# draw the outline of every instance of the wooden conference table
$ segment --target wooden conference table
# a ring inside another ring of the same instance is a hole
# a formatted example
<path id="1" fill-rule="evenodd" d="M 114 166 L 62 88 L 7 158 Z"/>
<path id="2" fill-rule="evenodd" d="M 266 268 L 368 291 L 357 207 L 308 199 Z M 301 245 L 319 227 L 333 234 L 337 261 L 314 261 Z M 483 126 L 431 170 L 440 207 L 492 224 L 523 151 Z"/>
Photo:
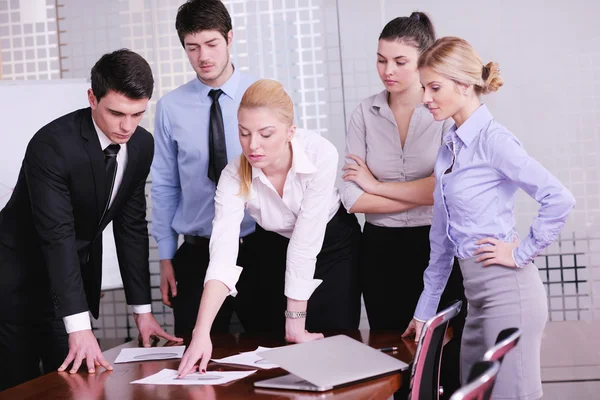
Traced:
<path id="1" fill-rule="evenodd" d="M 129 382 L 154 374 L 164 368 L 177 369 L 180 360 L 151 361 L 135 363 L 117 364 L 113 363 L 121 349 L 139 346 L 136 340 L 118 346 L 104 352 L 105 357 L 115 370 L 109 371 L 99 368 L 100 372 L 93 375 L 81 372 L 73 374 L 53 372 L 0 393 L 0 399 L 83 399 L 87 400 L 100 399 L 117 400 L 140 399 L 204 399 L 208 400 L 229 399 L 326 399 L 387 399 L 400 388 L 408 385 L 406 373 L 389 375 L 331 391 L 320 393 L 262 389 L 254 388 L 253 382 L 286 374 L 283 369 L 260 370 L 246 378 L 225 385 L 207 386 L 141 385 Z M 274 347 L 286 344 L 281 338 L 237 334 L 213 335 L 213 358 L 222 358 L 244 351 L 254 350 L 259 346 Z M 389 354 L 408 363 L 412 361 L 416 346 L 414 342 L 402 340 L 399 332 L 371 332 L 367 330 L 330 333 L 326 336 L 342 333 L 376 348 L 396 346 L 399 350 Z M 210 362 L 207 370 L 246 370 L 243 366 L 236 367 Z M 159 347 L 165 342 L 158 342 Z"/>

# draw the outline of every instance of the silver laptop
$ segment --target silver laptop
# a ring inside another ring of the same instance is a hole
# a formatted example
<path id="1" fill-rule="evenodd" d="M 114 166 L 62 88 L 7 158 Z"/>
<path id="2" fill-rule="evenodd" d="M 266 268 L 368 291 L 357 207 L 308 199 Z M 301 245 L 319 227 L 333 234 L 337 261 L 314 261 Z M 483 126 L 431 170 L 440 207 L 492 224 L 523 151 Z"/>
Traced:
<path id="1" fill-rule="evenodd" d="M 255 387 L 311 391 L 325 391 L 353 383 L 403 370 L 408 368 L 407 364 L 391 356 L 344 335 L 338 335 L 318 340 L 279 348 L 258 353 L 262 357 L 268 361 L 278 365 L 292 374 L 256 382 Z"/>

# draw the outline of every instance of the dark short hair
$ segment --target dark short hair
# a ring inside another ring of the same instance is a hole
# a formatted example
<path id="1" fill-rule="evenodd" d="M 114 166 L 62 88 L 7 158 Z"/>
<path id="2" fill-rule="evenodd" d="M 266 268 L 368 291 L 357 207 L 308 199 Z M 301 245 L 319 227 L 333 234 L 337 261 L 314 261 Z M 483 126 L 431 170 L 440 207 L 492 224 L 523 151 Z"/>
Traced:
<path id="1" fill-rule="evenodd" d="M 418 49 L 421 54 L 430 47 L 435 41 L 435 31 L 432 23 L 428 16 L 422 12 L 414 12 L 408 17 L 397 17 L 386 24 L 380 35 L 379 40 L 399 40 Z"/>
<path id="2" fill-rule="evenodd" d="M 98 102 L 103 97 L 111 90 L 124 95 L 131 99 L 136 99 L 151 98 L 153 91 L 154 81 L 151 68 L 148 63 L 143 57 L 136 53 L 127 49 L 121 49 L 111 53 L 105 54 L 97 61 L 91 71 L 91 88 Z"/>
<path id="3" fill-rule="evenodd" d="M 232 24 L 230 15 L 227 9 L 221 0 L 189 0 L 180 6 L 177 13 L 175 26 L 182 45 L 184 45 L 184 37 L 188 34 L 194 33 L 206 30 L 216 30 L 220 32 L 227 42 L 228 34 L 232 29 Z"/>

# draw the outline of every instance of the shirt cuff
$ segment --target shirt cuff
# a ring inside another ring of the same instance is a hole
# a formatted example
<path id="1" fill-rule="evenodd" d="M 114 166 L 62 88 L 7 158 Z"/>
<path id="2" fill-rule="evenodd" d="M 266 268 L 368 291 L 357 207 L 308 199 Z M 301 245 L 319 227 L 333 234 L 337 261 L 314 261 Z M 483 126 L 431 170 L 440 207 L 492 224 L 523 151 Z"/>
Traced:
<path id="1" fill-rule="evenodd" d="M 178 241 L 178 235 L 171 236 L 165 237 L 157 241 L 159 257 L 160 260 L 172 260 L 177 249 Z"/>
<path id="2" fill-rule="evenodd" d="M 87 311 L 65 317 L 63 317 L 63 321 L 65 325 L 66 332 L 69 334 L 75 332 L 85 330 L 91 330 L 91 324 L 88 311 Z"/>
<path id="3" fill-rule="evenodd" d="M 440 298 L 439 296 L 431 296 L 423 292 L 420 297 L 415 310 L 414 318 L 420 321 L 425 321 L 435 315 L 439 304 Z"/>
<path id="4" fill-rule="evenodd" d="M 414 319 L 419 322 L 424 323 L 427 321 L 425 320 L 423 320 L 413 316 L 413 320 Z"/>
<path id="5" fill-rule="evenodd" d="M 519 262 L 517 260 L 516 251 L 518 247 L 512 250 L 512 257 L 515 264 L 517 268 L 521 268 L 524 266 Z"/>
<path id="6" fill-rule="evenodd" d="M 236 265 L 228 267 L 223 266 L 209 265 L 205 276 L 204 285 L 210 280 L 217 280 L 221 282 L 227 286 L 230 291 L 229 294 L 234 297 L 237 295 L 236 285 L 243 270 L 243 268 Z"/>
<path id="7" fill-rule="evenodd" d="M 294 300 L 301 301 L 308 301 L 314 291 L 323 281 L 319 279 L 310 279 L 308 280 L 296 278 L 292 278 L 288 276 L 285 281 L 284 293 L 286 297 Z"/>
<path id="8" fill-rule="evenodd" d="M 341 201 L 344 207 L 349 214 L 350 210 L 356 202 L 365 192 L 362 188 L 359 187 L 356 183 L 352 182 L 344 182 L 342 189 L 340 192 L 341 196 Z"/>
<path id="9" fill-rule="evenodd" d="M 132 312 L 136 314 L 142 314 L 151 313 L 152 311 L 151 304 L 146 304 L 142 305 L 131 305 Z"/>

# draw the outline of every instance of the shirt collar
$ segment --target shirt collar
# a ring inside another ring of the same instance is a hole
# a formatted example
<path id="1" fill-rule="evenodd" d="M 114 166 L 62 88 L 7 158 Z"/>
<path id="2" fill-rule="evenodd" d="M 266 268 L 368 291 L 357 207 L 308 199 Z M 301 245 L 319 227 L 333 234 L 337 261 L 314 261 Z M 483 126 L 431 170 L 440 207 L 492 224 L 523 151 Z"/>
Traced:
<path id="1" fill-rule="evenodd" d="M 97 125 L 92 116 L 92 122 L 98 136 L 102 151 L 104 151 L 109 145 L 114 144 L 104 133 Z M 122 149 L 122 147 L 124 146 L 120 145 Z"/>
<path id="2" fill-rule="evenodd" d="M 383 90 L 374 97 L 371 107 L 373 111 L 377 112 L 375 113 L 380 113 L 382 108 L 389 108 L 388 101 L 388 92 L 387 90 Z"/>
<path id="3" fill-rule="evenodd" d="M 486 105 L 484 103 L 476 109 L 462 125 L 457 129 L 455 124 L 449 132 L 454 132 L 460 139 L 467 148 L 470 144 L 481 131 L 493 118 Z M 446 135 L 446 143 L 448 143 L 452 135 Z"/>
<path id="4" fill-rule="evenodd" d="M 396 123 L 394 118 L 393 113 L 388 103 L 389 92 L 385 89 L 379 93 L 375 96 L 371 105 L 371 110 L 375 113 L 383 116 L 389 118 L 391 122 Z M 415 112 L 421 112 L 425 111 L 429 112 L 427 108 L 423 103 L 420 103 L 415 106 Z"/>
<path id="5" fill-rule="evenodd" d="M 213 89 L 221 89 L 225 95 L 229 97 L 234 101 L 236 96 L 241 77 L 240 72 L 233 65 L 233 72 L 229 79 L 219 88 L 214 88 L 207 85 L 202 82 L 197 77 L 195 80 L 196 84 L 200 97 L 202 101 L 209 101 L 208 98 L 209 91 Z"/>
<path id="6" fill-rule="evenodd" d="M 304 149 L 304 144 L 302 139 L 298 133 L 300 132 L 297 131 L 291 141 L 292 151 L 293 156 L 292 163 L 292 169 L 294 173 L 307 174 L 312 174 L 318 170 L 308 157 Z"/>
<path id="7" fill-rule="evenodd" d="M 388 103 L 388 93 L 387 89 L 382 91 L 375 96 L 371 105 L 371 111 L 372 113 L 381 117 L 387 120 L 396 126 L 395 118 L 391 109 Z"/>
<path id="8" fill-rule="evenodd" d="M 292 153 L 292 163 L 291 170 L 293 174 L 312 174 L 317 172 L 317 168 L 308 157 L 304 149 L 304 143 L 300 135 L 302 134 L 300 129 L 298 129 L 291 141 Z M 252 167 L 252 179 L 259 178 L 264 182 L 266 177 L 260 168 Z"/>

